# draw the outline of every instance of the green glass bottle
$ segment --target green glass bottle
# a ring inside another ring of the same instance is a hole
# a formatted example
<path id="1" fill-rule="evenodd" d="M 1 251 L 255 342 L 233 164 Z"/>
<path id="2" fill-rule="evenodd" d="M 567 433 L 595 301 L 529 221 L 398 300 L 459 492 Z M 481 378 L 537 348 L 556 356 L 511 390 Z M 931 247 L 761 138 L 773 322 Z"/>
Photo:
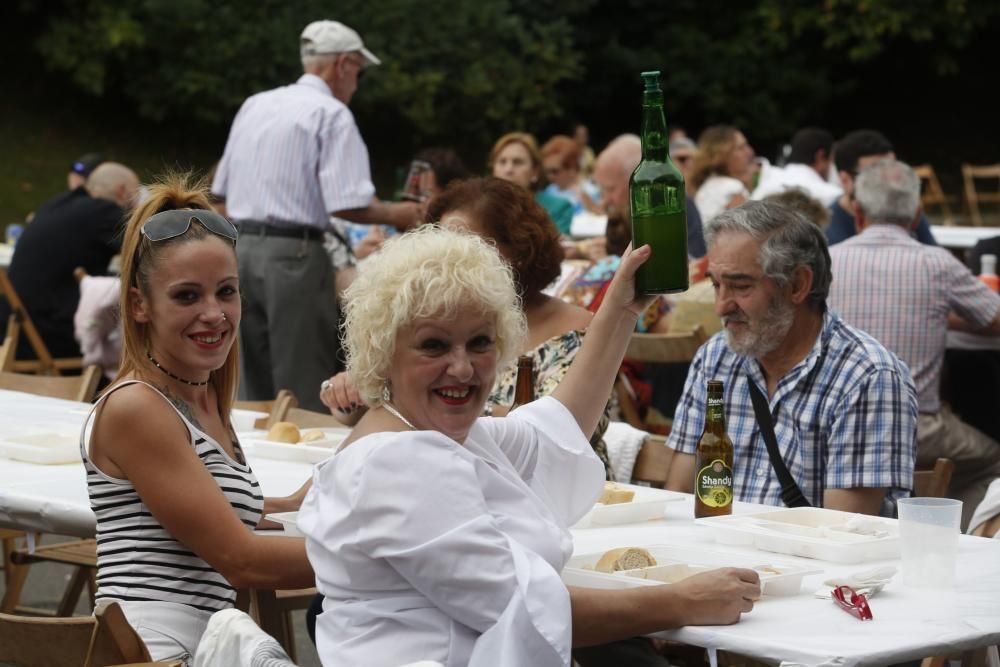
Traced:
<path id="1" fill-rule="evenodd" d="M 664 110 L 664 97 L 659 83 L 660 71 L 648 71 L 641 74 L 645 87 L 643 98 L 641 131 L 642 160 L 629 178 L 633 247 L 637 248 L 648 243 L 652 250 L 652 256 L 636 273 L 636 293 L 643 295 L 681 292 L 689 289 L 685 182 L 683 176 L 669 158 L 668 139 Z"/>

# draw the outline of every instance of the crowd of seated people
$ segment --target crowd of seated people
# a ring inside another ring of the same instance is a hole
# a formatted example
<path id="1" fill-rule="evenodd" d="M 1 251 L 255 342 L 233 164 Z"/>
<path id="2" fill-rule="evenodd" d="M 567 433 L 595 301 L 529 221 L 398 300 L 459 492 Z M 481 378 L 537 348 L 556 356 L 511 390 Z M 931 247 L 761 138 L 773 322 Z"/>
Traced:
<path id="1" fill-rule="evenodd" d="M 933 241 L 919 206 L 919 181 L 877 131 L 857 130 L 835 142 L 829 131 L 809 127 L 796 132 L 786 166 L 762 165 L 743 132 L 730 125 L 710 125 L 694 140 L 672 133 L 668 150 L 687 180 L 690 292 L 669 298 L 636 296 L 633 275 L 656 249 L 632 247 L 628 181 L 641 156 L 641 139 L 621 134 L 595 156 L 584 125 L 540 143 L 527 131 L 502 134 L 485 157 L 486 173 L 472 175 L 451 147 L 424 148 L 413 159 L 426 164 L 416 202 L 383 202 L 374 195 L 366 148 L 347 108 L 363 69 L 381 64 L 347 25 L 322 20 L 306 27 L 300 46 L 304 75 L 294 84 L 252 97 L 236 117 L 214 193 L 176 175 L 151 184 L 140 200 L 138 178 L 123 165 L 91 156 L 72 172 L 87 179 L 41 207 L 21 241 L 9 274 L 25 295 L 35 296 L 21 276 L 44 265 L 60 295 L 59 327 L 48 328 L 46 306 L 24 299 L 49 347 L 60 354 L 80 354 L 65 317 L 77 304 L 63 293 L 76 265 L 103 274 L 113 252 L 122 253 L 115 299 L 119 357 L 79 442 L 97 528 L 98 604 L 117 601 L 155 659 L 191 663 L 212 613 L 234 606 L 237 588 L 318 588 L 313 608 L 316 648 L 324 665 L 393 664 L 425 659 L 451 665 L 540 665 L 667 664 L 646 634 L 691 624 L 730 624 L 752 609 L 761 589 L 757 572 L 734 568 L 705 572 L 675 584 L 612 591 L 567 587 L 558 576 L 573 551 L 569 527 L 586 513 L 614 473 L 606 441 L 625 352 L 633 333 L 668 333 L 696 321 L 712 336 L 673 377 L 625 363 L 625 377 L 665 414 L 672 457 L 666 488 L 692 491 L 696 443 L 704 428 L 707 380 L 722 379 L 728 433 L 736 445 L 735 498 L 775 506 L 783 504 L 751 396 L 763 395 L 784 457 L 804 498 L 816 506 L 893 517 L 897 500 L 911 493 L 915 466 L 948 455 L 959 467 L 949 495 L 965 500 L 965 524 L 999 475 L 1000 444 L 953 415 L 938 395 L 946 327 L 1000 335 L 1000 299 Z M 264 498 L 230 418 L 236 398 L 256 399 L 291 376 L 299 399 L 353 428 L 337 453 L 288 497 Z M 305 106 L 326 120 L 338 140 L 306 150 L 299 134 L 267 136 L 246 117 L 268 112 L 296 127 Z M 68 237 L 67 222 L 87 219 L 88 244 L 58 249 L 60 264 L 39 262 L 36 237 Z M 251 146 L 296 164 L 273 167 L 266 194 L 241 156 Z M 511 411 L 519 355 L 533 357 L 535 401 Z M 298 510 L 302 537 L 269 536 L 266 513 Z M 606 217 L 605 234 L 583 242 L 573 236 L 573 216 Z M 274 319 L 320 298 L 324 311 L 305 324 Z M 308 330 L 309 348 L 328 348 L 304 378 L 304 365 L 297 330 Z M 919 297 L 891 277 L 932 271 Z M 310 174 L 309 185 L 277 178 L 283 171 Z"/>

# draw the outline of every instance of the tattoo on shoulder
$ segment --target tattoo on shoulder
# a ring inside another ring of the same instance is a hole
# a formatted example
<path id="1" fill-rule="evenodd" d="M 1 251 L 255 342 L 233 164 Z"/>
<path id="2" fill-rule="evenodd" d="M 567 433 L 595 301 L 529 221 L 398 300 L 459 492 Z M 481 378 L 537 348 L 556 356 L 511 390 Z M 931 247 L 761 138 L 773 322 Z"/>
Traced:
<path id="1" fill-rule="evenodd" d="M 197 428 L 203 431 L 203 428 L 197 420 L 191 407 L 184 401 L 172 395 L 166 387 L 160 387 L 162 392 L 177 410 Z"/>

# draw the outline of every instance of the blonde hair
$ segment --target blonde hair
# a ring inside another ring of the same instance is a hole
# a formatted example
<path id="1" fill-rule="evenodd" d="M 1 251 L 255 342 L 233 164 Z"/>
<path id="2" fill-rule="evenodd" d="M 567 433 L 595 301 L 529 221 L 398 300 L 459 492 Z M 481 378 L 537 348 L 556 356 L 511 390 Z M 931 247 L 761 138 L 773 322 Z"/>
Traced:
<path id="1" fill-rule="evenodd" d="M 692 191 L 696 190 L 712 175 L 728 175 L 726 165 L 729 156 L 735 144 L 738 131 L 737 127 L 726 125 L 715 125 L 705 129 L 699 137 L 691 171 L 690 183 Z"/>
<path id="2" fill-rule="evenodd" d="M 399 332 L 419 318 L 451 318 L 462 308 L 478 309 L 492 319 L 495 326 L 498 367 L 504 367 L 514 359 L 526 335 L 527 327 L 515 286 L 512 271 L 492 243 L 474 234 L 429 225 L 389 240 L 380 252 L 368 259 L 356 279 L 345 292 L 344 320 L 342 328 L 348 370 L 361 397 L 372 407 L 382 403 L 382 390 L 388 375 Z"/>
<path id="3" fill-rule="evenodd" d="M 164 211 L 178 209 L 193 209 L 212 210 L 209 202 L 207 186 L 204 182 L 194 180 L 191 174 L 169 174 L 148 187 L 148 196 L 143 203 L 135 208 L 127 222 L 121 252 L 121 282 L 119 303 L 123 328 L 123 346 L 118 377 L 124 377 L 128 374 L 156 375 L 157 371 L 148 359 L 147 352 L 149 334 L 147 325 L 134 320 L 130 306 L 130 288 L 135 287 L 148 298 L 160 257 L 165 250 L 174 245 L 215 235 L 199 224 L 191 224 L 187 232 L 179 236 L 154 243 L 142 235 L 142 226 L 151 216 Z M 233 342 L 229 354 L 221 367 L 211 372 L 210 380 L 218 398 L 220 414 L 227 421 L 234 400 L 239 378 L 238 339 Z"/>

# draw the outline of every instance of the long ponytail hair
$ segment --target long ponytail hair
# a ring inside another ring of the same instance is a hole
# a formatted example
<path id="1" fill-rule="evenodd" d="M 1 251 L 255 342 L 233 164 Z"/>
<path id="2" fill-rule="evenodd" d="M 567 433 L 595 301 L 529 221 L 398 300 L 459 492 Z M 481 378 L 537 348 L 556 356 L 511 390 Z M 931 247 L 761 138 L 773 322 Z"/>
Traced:
<path id="1" fill-rule="evenodd" d="M 127 223 L 122 244 L 121 282 L 119 303 L 123 328 L 123 349 L 117 377 L 124 377 L 129 374 L 155 375 L 157 371 L 148 359 L 147 352 L 149 334 L 147 325 L 136 321 L 132 315 L 130 291 L 134 286 L 145 296 L 149 297 L 153 272 L 162 253 L 170 246 L 210 236 L 211 232 L 195 223 L 182 235 L 153 243 L 141 234 L 142 226 L 150 217 L 160 212 L 177 209 L 194 209 L 211 210 L 208 190 L 205 182 L 197 181 L 189 174 L 168 174 L 149 186 L 147 198 L 133 211 Z M 239 380 L 238 340 L 235 340 L 225 361 L 221 367 L 211 372 L 209 381 L 217 393 L 221 418 L 227 422 Z"/>

